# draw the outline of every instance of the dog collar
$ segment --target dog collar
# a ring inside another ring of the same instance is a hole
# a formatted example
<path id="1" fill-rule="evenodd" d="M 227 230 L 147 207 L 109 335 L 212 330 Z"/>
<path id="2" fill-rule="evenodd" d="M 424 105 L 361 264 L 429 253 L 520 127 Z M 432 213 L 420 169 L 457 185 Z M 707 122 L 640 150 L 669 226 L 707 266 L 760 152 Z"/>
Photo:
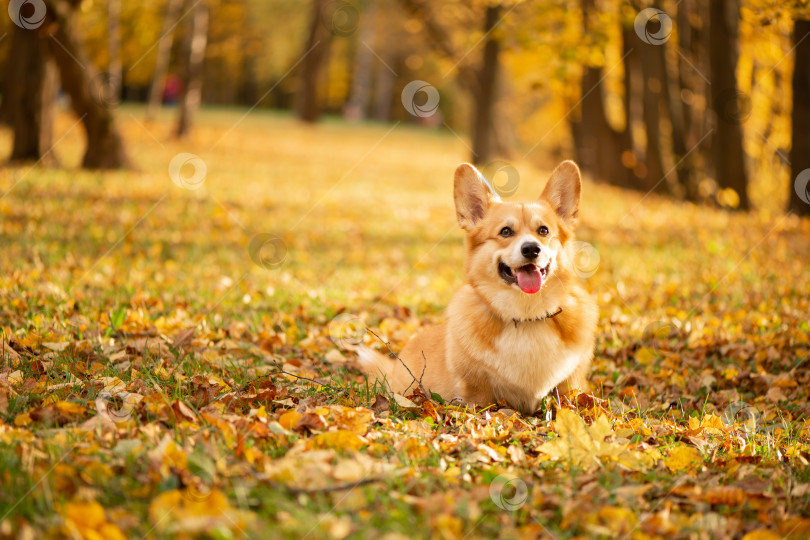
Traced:
<path id="1" fill-rule="evenodd" d="M 516 328 L 517 328 L 518 324 L 524 322 L 538 322 L 550 319 L 560 314 L 564 310 L 561 306 L 553 313 L 546 313 L 545 316 L 539 317 L 532 319 L 512 319 Z"/>

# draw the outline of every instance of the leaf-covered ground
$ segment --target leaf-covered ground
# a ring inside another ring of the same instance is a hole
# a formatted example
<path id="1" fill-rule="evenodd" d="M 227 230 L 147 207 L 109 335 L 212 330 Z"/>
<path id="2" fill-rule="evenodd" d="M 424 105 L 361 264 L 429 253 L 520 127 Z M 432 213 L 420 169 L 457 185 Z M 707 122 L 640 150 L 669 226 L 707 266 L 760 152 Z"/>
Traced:
<path id="1" fill-rule="evenodd" d="M 60 117 L 56 152 L 65 168 L 47 171 L 28 165 L 0 170 L 0 320 L 0 537 L 134 538 L 195 536 L 260 538 L 429 537 L 807 538 L 810 533 L 810 361 L 810 222 L 765 211 L 737 216 L 586 183 L 579 239 L 593 246 L 582 255 L 586 285 L 599 301 L 601 313 L 591 395 L 554 397 L 536 417 L 523 417 L 502 404 L 479 410 L 426 401 L 423 395 L 391 396 L 368 384 L 355 367 L 352 346 L 360 341 L 397 352 L 417 328 L 442 320 L 442 308 L 462 281 L 463 248 L 452 210 L 451 173 L 468 152 L 456 137 L 404 126 L 326 124 L 305 127 L 287 116 L 226 110 L 205 112 L 193 140 L 171 141 L 170 116 L 145 126 L 140 109 L 123 108 L 120 116 L 138 172 L 93 173 L 76 171 L 82 148 L 80 129 L 69 116 Z M 548 172 L 516 161 L 521 180 L 515 198 L 537 197 Z M 174 183 L 168 171 L 172 158 L 186 151 L 203 160 L 186 164 Z M 6 156 L 10 138 L 3 132 L 0 144 Z"/>

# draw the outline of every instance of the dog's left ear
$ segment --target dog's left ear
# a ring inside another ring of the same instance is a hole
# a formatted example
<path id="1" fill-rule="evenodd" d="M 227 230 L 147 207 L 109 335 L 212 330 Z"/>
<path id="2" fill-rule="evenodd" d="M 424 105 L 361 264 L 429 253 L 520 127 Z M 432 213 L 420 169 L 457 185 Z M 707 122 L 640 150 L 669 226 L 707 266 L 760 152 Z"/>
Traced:
<path id="1" fill-rule="evenodd" d="M 573 161 L 564 161 L 554 170 L 542 193 L 541 198 L 549 202 L 559 216 L 570 225 L 574 225 L 577 219 L 581 195 L 581 176 L 579 168 Z"/>
<path id="2" fill-rule="evenodd" d="M 456 168 L 454 180 L 454 198 L 458 222 L 461 228 L 469 232 L 484 215 L 490 204 L 491 196 L 489 189 L 483 184 L 481 173 L 472 165 L 468 163 L 463 163 Z"/>

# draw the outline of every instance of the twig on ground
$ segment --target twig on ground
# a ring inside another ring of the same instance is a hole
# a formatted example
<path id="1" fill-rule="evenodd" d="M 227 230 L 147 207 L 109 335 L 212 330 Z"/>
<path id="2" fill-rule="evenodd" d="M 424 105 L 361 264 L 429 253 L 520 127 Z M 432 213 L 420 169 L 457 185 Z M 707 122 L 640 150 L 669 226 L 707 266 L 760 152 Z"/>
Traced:
<path id="1" fill-rule="evenodd" d="M 296 378 L 300 380 L 305 380 L 321 386 L 328 388 L 333 391 L 337 390 L 333 387 L 331 385 L 319 382 L 313 379 L 301 376 L 288 372 L 282 369 L 280 369 L 278 373 L 274 373 L 276 374 L 280 373 L 288 375 Z M 341 386 L 340 389 L 346 389 Z"/>
<path id="2" fill-rule="evenodd" d="M 288 375 L 300 380 L 305 380 L 314 384 L 325 387 L 333 391 L 338 392 L 335 388 L 328 384 L 322 383 L 316 380 L 291 373 L 279 368 L 279 371 L 267 373 L 265 375 L 261 376 L 238 388 L 233 389 L 225 394 L 220 395 L 212 401 L 217 401 L 234 394 L 239 394 L 247 391 L 250 386 L 263 378 L 267 378 L 273 375 L 284 374 Z M 346 390 L 346 387 L 340 386 L 340 390 Z"/>
<path id="3" fill-rule="evenodd" d="M 367 328 L 368 332 L 372 334 L 386 346 L 390 354 L 402 364 L 411 376 L 414 382 L 416 382 L 427 400 L 434 404 L 437 404 L 432 398 L 431 394 L 426 390 L 422 382 L 421 378 L 417 379 L 405 362 L 392 350 L 389 343 L 383 340 L 380 336 L 370 329 Z M 425 358 L 425 368 L 426 366 L 426 359 L 423 351 L 423 358 Z M 423 367 L 422 376 L 424 375 L 424 369 Z"/>
<path id="4" fill-rule="evenodd" d="M 311 494 L 326 493 L 349 490 L 365 485 L 383 481 L 383 478 L 368 478 L 353 482 L 320 488 L 296 488 L 284 485 L 284 484 L 273 483 L 272 485 L 277 486 L 292 494 Z"/>

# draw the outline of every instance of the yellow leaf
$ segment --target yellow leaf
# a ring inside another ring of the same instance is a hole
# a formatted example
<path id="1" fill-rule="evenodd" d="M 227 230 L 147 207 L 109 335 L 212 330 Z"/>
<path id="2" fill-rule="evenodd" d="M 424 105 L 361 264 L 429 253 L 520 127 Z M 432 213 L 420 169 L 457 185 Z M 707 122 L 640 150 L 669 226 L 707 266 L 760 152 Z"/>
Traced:
<path id="1" fill-rule="evenodd" d="M 638 363 L 643 365 L 647 365 L 656 360 L 657 356 L 654 350 L 648 347 L 643 347 L 638 350 L 635 355 L 635 358 Z"/>
<path id="2" fill-rule="evenodd" d="M 455 516 L 447 514 L 440 514 L 432 519 L 433 535 L 434 537 L 442 539 L 458 539 L 463 537 L 464 524 L 461 519 Z"/>
<path id="3" fill-rule="evenodd" d="M 98 531 L 101 537 L 105 540 L 126 540 L 126 537 L 116 524 L 109 523 L 105 523 L 100 527 Z"/>
<path id="4" fill-rule="evenodd" d="M 12 385 L 17 386 L 23 383 L 24 378 L 23 374 L 21 370 L 15 370 L 8 375 L 8 380 Z"/>
<path id="5" fill-rule="evenodd" d="M 715 505 L 740 506 L 746 501 L 746 494 L 742 489 L 732 486 L 715 486 L 708 489 L 702 498 L 710 504 Z"/>
<path id="6" fill-rule="evenodd" d="M 64 513 L 66 518 L 73 522 L 77 526 L 97 530 L 106 520 L 104 509 L 98 502 L 71 502 L 66 504 Z"/>
<path id="7" fill-rule="evenodd" d="M 572 464 L 589 468 L 598 466 L 600 457 L 634 470 L 642 470 L 652 465 L 654 460 L 640 452 L 629 450 L 627 445 L 610 442 L 605 439 L 614 435 L 606 416 L 602 415 L 595 420 L 592 425 L 586 426 L 577 413 L 563 408 L 558 413 L 555 423 L 555 430 L 561 438 L 547 442 L 538 448 L 540 452 Z"/>
<path id="8" fill-rule="evenodd" d="M 667 468 L 674 472 L 686 469 L 692 469 L 701 465 L 703 461 L 702 455 L 696 448 L 689 446 L 682 445 L 675 448 L 671 453 L 664 461 Z"/>
<path id="9" fill-rule="evenodd" d="M 636 516 L 630 509 L 621 507 L 608 506 L 599 510 L 597 514 L 597 518 L 600 524 L 606 527 L 615 534 L 628 534 L 635 526 L 637 522 Z"/>
<path id="10" fill-rule="evenodd" d="M 29 425 L 32 421 L 32 420 L 28 412 L 16 415 L 14 422 L 15 426 L 22 427 Z"/>
<path id="11" fill-rule="evenodd" d="M 151 501 L 148 512 L 150 521 L 159 533 L 198 533 L 223 528 L 244 532 L 253 518 L 252 513 L 236 509 L 230 506 L 226 496 L 219 490 L 214 489 L 202 497 L 196 494 L 175 490 L 162 493 Z"/>
<path id="12" fill-rule="evenodd" d="M 430 447 L 415 437 L 409 437 L 404 442 L 402 446 L 409 459 L 418 460 L 427 456 L 430 451 Z"/>
<path id="13" fill-rule="evenodd" d="M 354 432 L 346 430 L 339 430 L 330 432 L 322 433 L 307 441 L 307 447 L 310 449 L 339 449 L 358 450 L 366 444 L 364 440 Z"/>
<path id="14" fill-rule="evenodd" d="M 67 401 L 60 401 L 55 402 L 54 406 L 56 410 L 63 414 L 70 416 L 79 416 L 85 413 L 87 410 L 86 408 L 76 403 Z"/>
<path id="15" fill-rule="evenodd" d="M 164 463 L 169 465 L 177 469 L 185 469 L 187 466 L 187 457 L 183 450 L 177 446 L 174 442 L 170 442 L 166 447 L 164 451 Z"/>
<path id="16" fill-rule="evenodd" d="M 278 421 L 280 425 L 286 429 L 293 429 L 302 417 L 302 415 L 296 411 L 292 410 L 284 413 L 279 417 Z"/>
<path id="17" fill-rule="evenodd" d="M 355 408 L 341 407 L 334 416 L 335 424 L 342 429 L 352 431 L 358 435 L 363 436 L 368 432 L 368 425 L 373 421 L 372 413 L 367 409 L 359 407 Z"/>

